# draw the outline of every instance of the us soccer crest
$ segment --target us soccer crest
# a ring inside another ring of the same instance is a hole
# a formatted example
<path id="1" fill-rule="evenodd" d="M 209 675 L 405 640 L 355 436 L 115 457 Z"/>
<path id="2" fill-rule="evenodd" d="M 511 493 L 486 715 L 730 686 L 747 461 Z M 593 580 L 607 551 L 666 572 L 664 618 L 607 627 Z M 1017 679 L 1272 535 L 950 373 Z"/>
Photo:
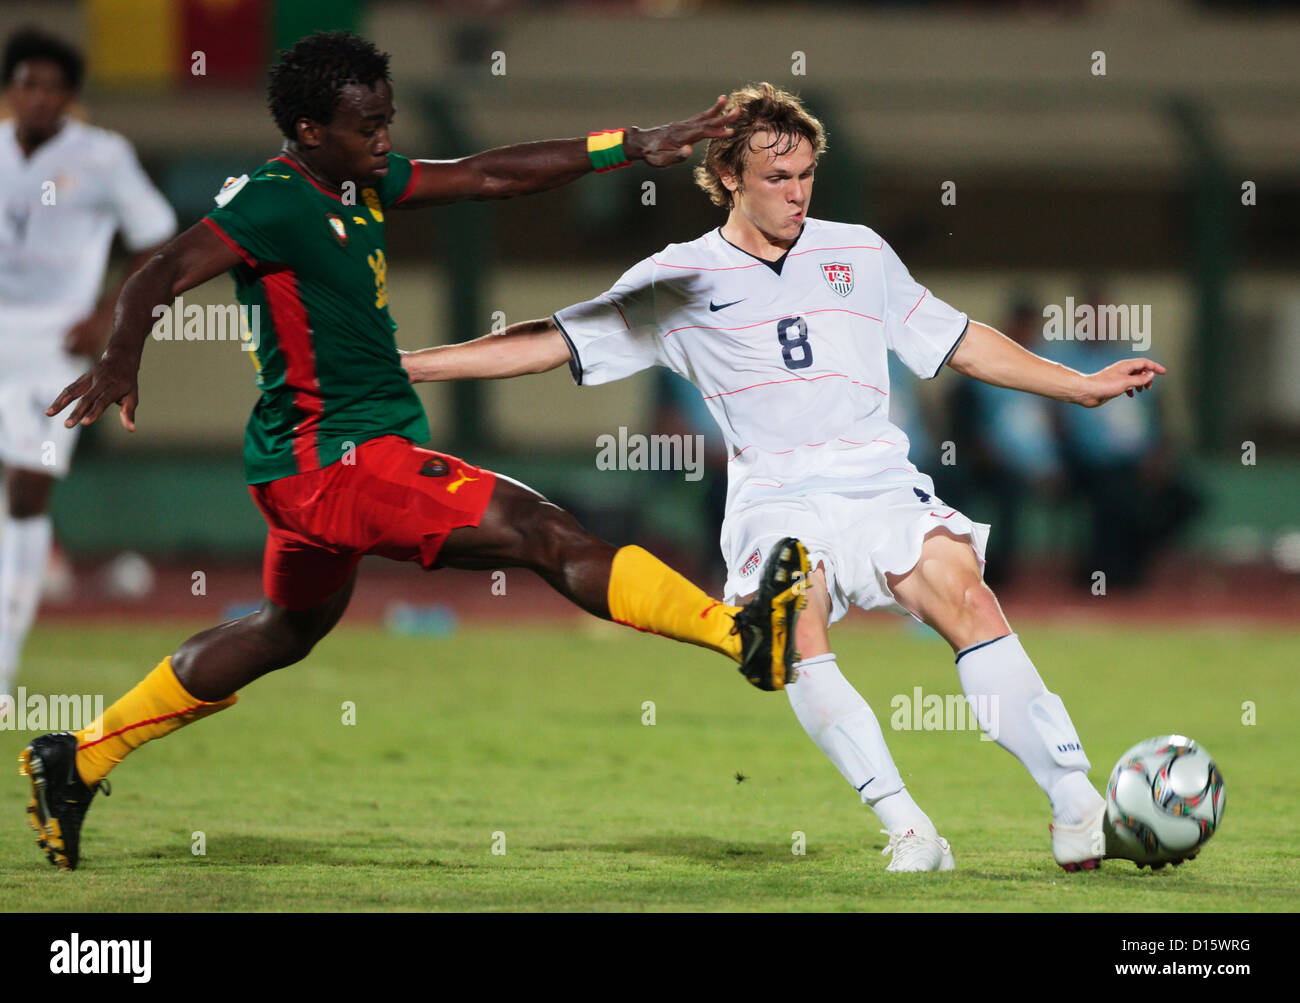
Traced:
<path id="1" fill-rule="evenodd" d="M 821 265 L 824 277 L 831 289 L 840 296 L 845 297 L 853 290 L 853 270 L 849 263 L 825 263 Z"/>
<path id="2" fill-rule="evenodd" d="M 340 245 L 346 246 L 348 238 L 343 220 L 336 214 L 331 213 L 326 216 L 329 225 Z"/>

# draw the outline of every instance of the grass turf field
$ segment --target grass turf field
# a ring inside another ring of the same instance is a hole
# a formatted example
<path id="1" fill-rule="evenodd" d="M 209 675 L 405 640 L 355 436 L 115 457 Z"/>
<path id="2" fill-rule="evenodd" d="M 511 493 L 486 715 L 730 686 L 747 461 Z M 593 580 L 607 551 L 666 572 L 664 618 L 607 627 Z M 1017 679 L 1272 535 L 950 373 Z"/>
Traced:
<path id="1" fill-rule="evenodd" d="M 23 818 L 28 782 L 17 775 L 16 756 L 30 733 L 1 731 L 10 765 L 0 800 L 0 911 L 506 910 L 1294 911 L 1300 887 L 1300 793 L 1297 789 L 1293 729 L 1300 712 L 1294 662 L 1298 633 L 1277 629 L 1039 627 L 1021 633 L 1049 686 L 1062 695 L 1085 741 L 1098 787 L 1121 752 L 1138 739 L 1173 730 L 1191 735 L 1214 752 L 1227 784 L 1226 822 L 1196 862 L 1155 874 L 1115 860 L 1096 873 L 1066 875 L 1050 859 L 1047 802 L 1012 756 L 969 731 L 895 731 L 889 725 L 894 694 L 960 692 L 946 645 L 884 622 L 882 628 L 842 628 L 837 645 L 842 667 L 875 708 L 909 787 L 952 843 L 958 869 L 953 874 L 887 875 L 875 818 L 802 732 L 782 695 L 754 691 L 717 655 L 616 628 L 474 626 L 443 640 L 408 638 L 344 624 L 306 662 L 252 684 L 235 707 L 143 748 L 112 775 L 113 796 L 96 798 L 84 829 L 82 869 L 68 875 L 45 863 Z M 30 693 L 103 693 L 110 702 L 188 634 L 183 626 L 38 626 L 28 646 L 22 683 Z M 1258 724 L 1242 725 L 1243 701 L 1254 701 Z M 356 702 L 356 725 L 342 724 L 344 700 Z M 195 831 L 205 834 L 206 856 L 190 852 Z M 655 725 L 643 725 L 643 702 L 654 701 Z M 795 832 L 805 833 L 806 854 L 791 853 Z M 495 833 L 504 833 L 504 854 L 492 853 Z"/>

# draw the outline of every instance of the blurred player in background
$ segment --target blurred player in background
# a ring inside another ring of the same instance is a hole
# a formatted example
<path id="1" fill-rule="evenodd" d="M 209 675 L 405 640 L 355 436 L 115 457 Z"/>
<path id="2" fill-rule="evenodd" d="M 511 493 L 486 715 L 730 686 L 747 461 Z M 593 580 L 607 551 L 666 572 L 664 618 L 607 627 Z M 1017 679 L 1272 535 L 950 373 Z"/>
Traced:
<path id="1" fill-rule="evenodd" d="M 951 393 L 951 425 L 966 437 L 967 452 L 961 463 L 939 467 L 936 482 L 942 493 L 963 508 L 972 507 L 980 495 L 990 498 L 997 532 L 990 537 L 984 581 L 994 587 L 1011 581 L 1023 551 L 1023 517 L 1028 502 L 1034 498 L 1058 498 L 1065 488 L 1066 474 L 1059 434 L 1055 421 L 1058 405 L 1048 399 L 979 381 L 960 381 Z M 1029 297 L 1020 296 L 1011 306 L 1004 334 L 1027 350 L 1042 340 L 1043 320 L 1040 310 Z M 1116 414 L 1122 409 L 1108 408 L 1103 411 L 1069 408 L 1069 412 L 1081 414 Z"/>
<path id="2" fill-rule="evenodd" d="M 981 575 L 987 530 L 935 497 L 933 483 L 908 460 L 908 438 L 888 418 L 887 352 L 892 351 L 918 376 L 931 379 L 946 365 L 976 379 L 1090 407 L 1149 386 L 1164 367 L 1133 356 L 1088 376 L 1036 356 L 990 327 L 972 321 L 918 284 L 883 238 L 867 227 L 807 218 L 815 166 L 826 144 L 822 127 L 793 96 L 764 83 L 732 93 L 727 107 L 740 110 L 733 136 L 711 141 L 696 181 L 729 216 L 723 225 L 688 243 L 671 245 L 634 266 L 602 297 L 467 343 L 426 349 L 403 357 L 413 381 L 505 377 L 569 366 L 579 385 L 603 384 L 660 364 L 694 382 L 722 430 L 731 454 L 727 514 L 721 541 L 730 576 L 724 593 L 737 598 L 751 592 L 764 552 L 787 533 L 807 543 L 811 567 L 808 607 L 796 630 L 797 678 L 785 689 L 801 725 L 886 826 L 891 870 L 950 870 L 954 865 L 950 847 L 907 791 L 870 706 L 840 672 L 827 629 L 853 605 L 911 614 L 935 629 L 955 650 L 960 681 L 987 732 L 1022 762 L 1051 802 L 1053 856 L 1067 870 L 1095 868 L 1104 853 L 1104 801 L 1087 779 L 1088 760 L 1060 697 L 1048 691 Z"/>
<path id="3" fill-rule="evenodd" d="M 5 473 L 5 510 L 0 542 L 0 694 L 12 694 L 24 640 L 34 618 L 51 549 L 52 529 L 48 512 L 54 481 L 67 475 L 78 432 L 44 413 L 50 399 L 85 370 L 88 357 L 99 355 L 108 334 L 121 284 L 101 297 L 100 293 L 114 234 L 120 231 L 130 254 L 123 282 L 176 232 L 175 214 L 141 169 L 130 143 L 121 136 L 67 117 L 81 86 L 84 69 L 81 55 L 64 41 L 34 29 L 23 29 L 8 37 L 2 58 L 5 96 L 14 117 L 0 124 L 0 461 Z"/>
<path id="4" fill-rule="evenodd" d="M 1057 415 L 1061 431 L 1061 448 L 1072 491 L 1085 501 L 1089 530 L 1075 561 L 1074 581 L 1081 590 L 1092 587 L 1095 572 L 1104 572 L 1107 588 L 1135 588 L 1145 582 L 1155 557 L 1179 535 L 1204 504 L 1166 430 L 1159 400 L 1152 397 L 1130 408 L 1093 411 L 1066 408 Z M 1049 342 L 1045 354 L 1061 364 L 1081 368 L 1107 365 L 1134 354 L 1126 331 L 1112 330 L 1111 300 L 1098 279 L 1089 280 L 1082 302 L 1093 305 L 1097 329 L 1093 339 L 1066 339 Z"/>
<path id="5" fill-rule="evenodd" d="M 228 180 L 209 215 L 171 242 L 126 285 L 107 350 L 92 371 L 62 390 L 47 411 L 52 416 L 77 401 L 65 424 L 91 423 L 116 402 L 125 428 L 134 429 L 138 368 L 157 305 L 228 270 L 243 308 L 259 311 L 259 340 L 252 353 L 261 395 L 248 424 L 243 460 L 250 493 L 269 525 L 263 565 L 264 603 L 259 611 L 201 632 L 183 643 L 85 730 L 37 737 L 19 756 L 33 789 L 27 816 L 49 861 L 64 870 L 77 867 L 84 813 L 109 772 L 137 747 L 235 704 L 238 691 L 264 674 L 302 661 L 347 609 L 362 555 L 464 569 L 530 568 L 570 601 L 598 617 L 708 648 L 734 660 L 752 684 L 780 689 L 794 661 L 792 630 L 804 597 L 794 575 L 806 571 L 807 552 L 791 539 L 773 548 L 758 598 L 743 609 L 718 602 L 639 546 L 615 547 L 586 531 L 572 516 L 512 479 L 415 445 L 430 438 L 425 412 L 400 363 L 388 301 L 385 220 L 392 210 L 531 194 L 640 158 L 659 168 L 684 161 L 694 142 L 730 134 L 722 100 L 694 118 L 651 129 L 621 128 L 574 139 L 518 144 L 451 161 L 411 160 L 392 152 L 389 130 L 395 112 L 387 54 L 349 33 L 319 33 L 299 41 L 271 70 L 270 110 L 285 140 L 281 152 L 249 176 Z"/>

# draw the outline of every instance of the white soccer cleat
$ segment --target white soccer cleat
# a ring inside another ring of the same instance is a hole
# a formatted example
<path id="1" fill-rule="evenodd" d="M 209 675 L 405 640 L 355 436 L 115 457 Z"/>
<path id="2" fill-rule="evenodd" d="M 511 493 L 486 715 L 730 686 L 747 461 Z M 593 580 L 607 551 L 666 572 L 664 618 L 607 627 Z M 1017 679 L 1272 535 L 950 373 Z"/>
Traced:
<path id="1" fill-rule="evenodd" d="M 887 830 L 880 830 L 889 837 L 889 843 L 882 851 L 882 855 L 891 855 L 892 859 L 886 870 L 892 872 L 950 871 L 955 869 L 955 862 L 948 841 L 942 837 L 919 834 L 910 829 L 903 833 L 891 833 Z"/>
<path id="2" fill-rule="evenodd" d="M 1094 812 L 1082 822 L 1075 825 L 1054 822 L 1049 826 L 1054 860 L 1067 871 L 1092 870 L 1100 868 L 1101 861 L 1106 855 L 1106 836 L 1104 828 L 1106 806 L 1104 801 L 1100 801 Z"/>

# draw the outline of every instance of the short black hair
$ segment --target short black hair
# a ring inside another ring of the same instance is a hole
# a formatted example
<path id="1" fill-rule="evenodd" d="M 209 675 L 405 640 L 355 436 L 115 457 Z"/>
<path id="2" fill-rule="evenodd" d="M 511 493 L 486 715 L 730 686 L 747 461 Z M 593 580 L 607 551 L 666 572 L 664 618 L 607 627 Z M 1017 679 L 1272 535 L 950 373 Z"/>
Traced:
<path id="1" fill-rule="evenodd" d="M 59 38 L 33 27 L 24 27 L 13 32 L 6 41 L 3 58 L 3 85 L 7 86 L 12 82 L 20 64 L 33 59 L 48 61 L 57 64 L 63 73 L 68 89 L 76 93 L 80 90 L 84 76 L 85 64 L 82 56 L 73 46 Z"/>
<path id="2" fill-rule="evenodd" d="M 348 32 L 318 32 L 301 39 L 290 50 L 280 50 L 278 63 L 271 68 L 267 101 L 273 118 L 284 137 L 296 140 L 296 122 L 303 117 L 327 126 L 332 121 L 343 88 L 351 84 L 373 87 L 380 81 L 389 81 L 389 54 L 380 51 L 370 42 Z"/>

